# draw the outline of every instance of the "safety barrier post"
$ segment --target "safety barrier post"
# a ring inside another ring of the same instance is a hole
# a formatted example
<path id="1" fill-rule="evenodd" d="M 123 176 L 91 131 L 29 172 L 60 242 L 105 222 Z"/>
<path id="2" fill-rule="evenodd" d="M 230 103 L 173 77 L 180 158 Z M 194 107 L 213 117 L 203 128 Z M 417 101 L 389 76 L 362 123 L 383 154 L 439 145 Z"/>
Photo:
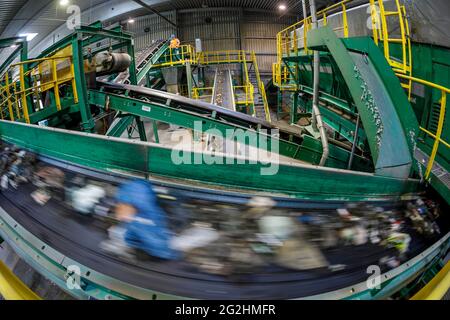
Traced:
<path id="1" fill-rule="evenodd" d="M 14 117 L 12 105 L 11 98 L 10 87 L 8 71 L 7 71 L 5 75 L 6 89 L 8 104 L 8 108 L 10 116 L 10 120 L 13 121 L 14 121 Z"/>
<path id="2" fill-rule="evenodd" d="M 445 119 L 446 103 L 447 99 L 447 95 L 445 91 L 441 91 L 442 96 L 441 99 L 441 104 L 439 120 L 438 125 L 437 132 L 435 136 L 435 141 L 433 147 L 428 164 L 425 175 L 426 179 L 429 179 L 429 177 L 432 171 L 434 163 L 439 147 L 442 133 Z"/>
<path id="3" fill-rule="evenodd" d="M 19 67 L 20 73 L 20 80 L 21 100 L 22 108 L 24 115 L 25 120 L 29 125 L 30 121 L 30 120 L 28 112 L 28 106 L 26 96 L 25 76 L 24 75 L 24 66 L 22 63 Z"/>
<path id="4" fill-rule="evenodd" d="M 60 97 L 59 92 L 59 86 L 57 73 L 57 69 L 56 58 L 53 58 L 52 61 L 52 67 L 53 81 L 53 85 L 55 97 L 55 103 L 58 111 L 62 110 L 61 109 Z"/>

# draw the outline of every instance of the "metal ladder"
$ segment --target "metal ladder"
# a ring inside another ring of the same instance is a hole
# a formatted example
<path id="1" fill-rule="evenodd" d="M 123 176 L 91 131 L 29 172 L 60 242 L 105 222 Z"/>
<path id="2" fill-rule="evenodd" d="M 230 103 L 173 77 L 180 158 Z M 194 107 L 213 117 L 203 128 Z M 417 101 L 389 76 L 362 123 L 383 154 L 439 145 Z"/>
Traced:
<path id="1" fill-rule="evenodd" d="M 383 0 L 370 0 L 372 17 L 373 35 L 375 43 L 378 45 L 382 42 L 385 57 L 386 59 L 393 69 L 395 73 L 399 73 L 404 75 L 411 76 L 412 74 L 412 57 L 410 31 L 408 20 L 406 14 L 406 10 L 405 6 L 401 5 L 399 0 L 395 0 L 395 9 L 391 10 L 387 10 Z M 389 28 L 390 25 L 388 21 L 393 19 L 391 18 L 397 19 L 400 32 L 400 38 L 392 38 Z M 401 44 L 401 59 L 397 59 L 392 56 L 391 44 L 395 44 Z M 400 82 L 402 86 L 407 92 L 408 98 L 411 99 L 412 81 L 410 80 Z"/>

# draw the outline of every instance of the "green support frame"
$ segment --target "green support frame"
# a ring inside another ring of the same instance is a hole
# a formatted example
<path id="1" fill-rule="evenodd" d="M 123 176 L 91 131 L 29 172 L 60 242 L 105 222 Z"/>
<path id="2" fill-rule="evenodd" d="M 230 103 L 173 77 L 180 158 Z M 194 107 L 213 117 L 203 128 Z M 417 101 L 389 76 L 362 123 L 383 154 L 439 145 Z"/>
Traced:
<path id="1" fill-rule="evenodd" d="M 375 172 L 381 175 L 406 178 L 410 176 L 413 163 L 413 145 L 419 124 L 412 121 L 413 112 L 399 81 L 393 82 L 385 82 L 389 75 L 395 78 L 395 74 L 371 39 L 367 38 L 365 50 L 358 51 L 347 48 L 342 40 L 338 39 L 331 27 L 323 27 L 318 29 L 312 30 L 308 33 L 308 48 L 323 51 L 329 51 L 340 70 L 348 87 L 361 118 L 368 140 L 375 166 Z M 410 122 L 408 127 L 404 126 L 404 120 L 407 116 Z M 413 140 L 411 138 L 411 132 L 406 131 L 409 127 L 412 130 Z M 403 97 L 403 101 L 398 100 Z M 400 108 L 403 112 L 399 113 Z"/>

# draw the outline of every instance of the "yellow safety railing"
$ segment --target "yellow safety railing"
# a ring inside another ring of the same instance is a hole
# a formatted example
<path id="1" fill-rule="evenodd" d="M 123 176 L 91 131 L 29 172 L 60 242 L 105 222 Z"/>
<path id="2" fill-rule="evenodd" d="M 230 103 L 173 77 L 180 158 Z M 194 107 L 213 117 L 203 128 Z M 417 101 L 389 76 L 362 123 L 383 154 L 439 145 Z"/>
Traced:
<path id="1" fill-rule="evenodd" d="M 243 84 L 239 86 L 234 86 L 233 89 L 234 89 L 236 105 L 245 105 L 247 108 L 254 105 L 254 87 L 250 80 L 247 63 L 253 63 L 255 68 L 255 73 L 257 70 L 257 63 L 253 52 L 249 52 L 242 50 L 229 50 L 225 51 L 217 51 L 201 52 L 197 53 L 197 60 L 200 65 L 223 64 L 239 63 L 243 65 Z M 255 116 L 254 107 L 251 115 Z"/>
<path id="2" fill-rule="evenodd" d="M 276 85 L 283 90 L 294 90 L 296 86 L 289 83 L 289 78 L 287 69 L 283 67 L 283 57 L 297 56 L 302 53 L 308 54 L 309 50 L 307 46 L 307 35 L 312 27 L 312 17 L 308 17 L 280 31 L 277 35 L 277 61 L 273 67 L 273 78 L 276 79 Z M 341 31 L 345 39 L 349 36 L 349 31 L 347 15 L 347 4 L 354 0 L 344 0 L 317 12 L 318 19 L 322 18 L 321 22 L 323 26 L 328 25 L 328 16 L 330 12 L 335 11 L 339 8 L 342 10 L 343 22 L 342 26 L 332 29 L 337 32 Z"/>
<path id="3" fill-rule="evenodd" d="M 412 76 L 412 62 L 410 32 L 409 25 L 407 20 L 405 7 L 400 4 L 399 0 L 395 0 L 396 11 L 391 11 L 385 10 L 383 0 L 370 0 L 371 16 L 374 41 L 378 45 L 382 42 L 385 57 L 395 71 L 404 74 Z M 273 77 L 275 80 L 275 84 L 283 90 L 292 90 L 295 88 L 289 83 L 288 78 L 282 78 L 282 72 L 286 71 L 283 67 L 283 59 L 302 54 L 309 54 L 309 50 L 307 46 L 307 35 L 312 26 L 312 18 L 308 17 L 280 31 L 277 35 L 277 61 L 273 67 Z M 330 14 L 337 12 L 342 13 L 342 25 L 333 29 L 335 32 L 341 32 L 343 38 L 349 38 L 348 4 L 357 0 L 344 0 L 317 12 L 317 16 L 323 26 L 328 25 L 328 19 Z M 397 17 L 400 31 L 400 38 L 390 38 L 387 18 L 392 16 Z M 402 47 L 402 58 L 400 62 L 391 57 L 390 43 L 399 43 Z M 409 99 L 411 95 L 412 83 L 408 82 L 401 85 L 408 91 Z"/>
<path id="4" fill-rule="evenodd" d="M 193 88 L 192 89 L 192 97 L 193 99 L 208 98 L 212 98 L 213 90 L 215 89 L 212 87 L 195 87 Z"/>
<path id="5" fill-rule="evenodd" d="M 164 55 L 162 55 L 160 59 L 160 63 L 154 65 L 153 67 L 170 67 L 187 64 L 188 63 L 197 64 L 197 55 L 194 47 L 190 45 L 183 45 L 178 48 L 169 48 Z"/>
<path id="6" fill-rule="evenodd" d="M 274 63 L 272 67 L 273 81 L 276 86 L 282 91 L 293 91 L 297 90 L 297 85 L 294 78 L 289 71 L 288 66 L 277 63 Z"/>
<path id="7" fill-rule="evenodd" d="M 448 262 L 440 272 L 423 288 L 409 300 L 441 300 L 444 296 L 450 289 L 450 262 Z"/>
<path id="8" fill-rule="evenodd" d="M 235 99 L 236 105 L 245 105 L 247 108 L 251 106 L 253 107 L 254 105 L 254 86 L 250 83 L 245 84 L 247 85 L 239 86 L 235 86 L 233 87 L 235 94 Z M 254 108 L 252 108 L 252 116 L 256 116 Z M 244 94 L 243 99 L 240 93 L 243 92 Z"/>
<path id="9" fill-rule="evenodd" d="M 247 52 L 243 50 L 228 50 L 224 51 L 217 51 L 201 52 L 197 53 L 197 59 L 198 63 L 202 65 L 215 64 L 219 64 L 244 63 L 244 62 L 248 63 L 252 62 L 251 52 Z"/>
<path id="10" fill-rule="evenodd" d="M 406 15 L 406 7 L 400 4 L 399 0 L 395 0 L 396 10 L 390 11 L 386 9 L 383 0 L 370 0 L 372 21 L 373 37 L 376 44 L 382 43 L 385 57 L 394 70 L 395 72 L 410 75 L 412 74 L 412 54 L 409 24 Z M 392 17 L 395 18 L 399 26 L 400 38 L 392 38 L 389 34 L 389 27 L 388 18 Z M 401 44 L 402 51 L 401 56 L 401 61 L 398 61 L 392 57 L 390 44 L 393 43 Z M 411 98 L 412 81 L 409 81 L 401 85 L 407 90 L 409 99 Z"/>
<path id="11" fill-rule="evenodd" d="M 300 54 L 301 49 L 307 50 L 307 33 L 311 30 L 312 24 L 312 17 L 308 17 L 284 29 L 277 34 L 277 48 L 278 62 L 281 62 L 282 56 L 288 56 Z M 343 37 L 346 38 L 349 36 L 349 31 L 347 15 L 347 3 L 355 0 L 345 0 L 330 6 L 329 6 L 322 10 L 317 12 L 318 19 L 322 17 L 321 21 L 323 26 L 328 25 L 328 14 L 332 11 L 336 11 L 336 9 L 341 8 L 343 17 L 343 25 L 332 30 L 337 31 L 343 31 Z M 300 33 L 300 28 L 303 27 L 301 34 Z"/>
<path id="12" fill-rule="evenodd" d="M 255 89 L 250 80 L 247 64 L 252 63 L 254 68 L 259 91 L 262 97 L 265 113 L 266 121 L 271 121 L 267 97 L 263 81 L 261 79 L 259 69 L 255 52 L 251 51 L 237 50 L 215 51 L 210 51 L 196 52 L 194 47 L 188 45 L 184 45 L 177 49 L 169 49 L 167 53 L 160 59 L 161 63 L 155 65 L 154 67 L 167 67 L 181 65 L 188 63 L 204 65 L 221 64 L 229 64 L 238 63 L 243 64 L 244 78 L 242 86 L 233 86 L 236 93 L 236 104 L 250 106 L 254 105 L 254 99 Z M 192 97 L 198 99 L 201 94 L 199 90 L 207 88 L 193 88 Z M 244 99 L 240 95 L 240 91 L 244 92 Z M 255 115 L 254 110 L 252 115 Z"/>
<path id="13" fill-rule="evenodd" d="M 264 109 L 266 121 L 271 122 L 271 118 L 268 103 L 267 97 L 265 89 L 264 83 L 261 78 L 257 61 L 257 59 L 256 55 L 254 51 L 252 51 L 251 54 L 252 61 L 256 76 L 259 92 L 262 98 L 263 102 Z"/>
<path id="14" fill-rule="evenodd" d="M 41 298 L 31 290 L 11 271 L 7 267 L 1 260 L 0 262 L 0 294 L 4 299 L 9 300 L 41 300 Z"/>
<path id="15" fill-rule="evenodd" d="M 7 113 L 9 116 L 9 120 L 14 121 L 24 119 L 26 123 L 30 123 L 30 115 L 29 109 L 33 112 L 41 110 L 39 103 L 41 94 L 52 89 L 54 94 L 57 110 L 61 110 L 61 104 L 59 92 L 60 85 L 67 83 L 71 83 L 73 90 L 75 104 L 78 103 L 78 98 L 75 81 L 74 72 L 74 68 L 71 56 L 54 56 L 46 58 L 29 60 L 11 65 L 0 81 L 0 115 L 4 121 Z M 30 70 L 26 71 L 26 66 L 31 65 L 36 65 Z M 32 97 L 32 105 L 28 106 L 28 97 Z M 62 67 L 58 69 L 58 62 L 62 63 Z M 25 85 L 27 80 L 30 86 Z"/>
<path id="16" fill-rule="evenodd" d="M 441 144 L 450 149 L 450 144 L 445 141 L 441 138 L 444 126 L 446 111 L 447 96 L 450 92 L 450 89 L 428 81 L 416 78 L 399 73 L 397 73 L 397 76 L 403 79 L 413 82 L 419 83 L 441 91 L 441 97 L 439 117 L 437 131 L 435 134 L 426 129 L 421 127 L 420 129 L 435 140 L 429 160 L 425 174 L 425 178 L 429 179 L 431 173 L 434 165 L 435 160 L 439 147 Z"/>
<path id="17" fill-rule="evenodd" d="M 243 63 L 244 79 L 244 84 L 242 87 L 245 93 L 245 99 L 244 101 L 240 101 L 236 100 L 236 104 L 242 104 L 246 105 L 247 109 L 250 105 L 252 108 L 252 116 L 256 116 L 254 105 L 254 87 L 250 80 L 248 71 L 247 62 L 249 62 L 247 59 L 247 54 L 243 51 L 241 51 L 241 59 L 242 57 L 241 63 Z M 234 91 L 237 92 L 235 91 L 242 88 L 239 87 L 234 87 Z"/>

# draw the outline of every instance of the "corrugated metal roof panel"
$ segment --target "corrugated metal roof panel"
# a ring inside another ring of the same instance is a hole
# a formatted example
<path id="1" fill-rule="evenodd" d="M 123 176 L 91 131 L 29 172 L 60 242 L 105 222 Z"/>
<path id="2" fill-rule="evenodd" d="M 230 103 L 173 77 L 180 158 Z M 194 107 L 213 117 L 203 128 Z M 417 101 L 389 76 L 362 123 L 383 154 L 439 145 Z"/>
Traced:
<path id="1" fill-rule="evenodd" d="M 278 6 L 282 3 L 286 5 L 288 9 L 287 11 L 291 14 L 295 12 L 300 15 L 302 12 L 302 8 L 301 1 L 297 0 L 173 0 L 171 1 L 166 1 L 160 4 L 156 4 L 152 5 L 153 8 L 161 10 L 179 9 L 183 9 L 215 7 L 238 7 L 271 10 L 277 10 Z M 341 0 L 316 0 L 317 7 L 322 8 L 333 3 L 339 2 Z"/>
<path id="2" fill-rule="evenodd" d="M 1 0 L 0 3 L 0 35 L 8 25 L 14 18 L 17 13 L 20 9 L 27 1 L 28 0 Z"/>

